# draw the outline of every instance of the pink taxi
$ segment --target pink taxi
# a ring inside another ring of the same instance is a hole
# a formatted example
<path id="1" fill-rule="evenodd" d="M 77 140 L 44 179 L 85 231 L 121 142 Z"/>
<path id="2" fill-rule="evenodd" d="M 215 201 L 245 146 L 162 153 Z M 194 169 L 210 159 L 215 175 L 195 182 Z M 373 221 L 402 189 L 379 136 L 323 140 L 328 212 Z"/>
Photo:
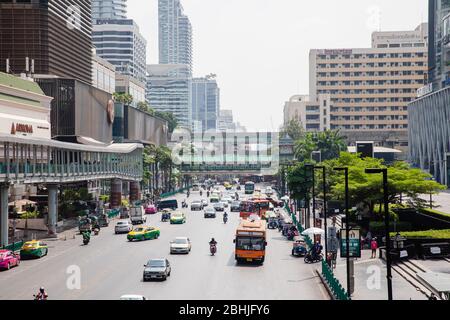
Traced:
<path id="1" fill-rule="evenodd" d="M 11 269 L 10 268 L 15 266 L 19 266 L 20 262 L 20 255 L 13 252 L 9 250 L 0 250 L 0 269 L 7 270 Z"/>

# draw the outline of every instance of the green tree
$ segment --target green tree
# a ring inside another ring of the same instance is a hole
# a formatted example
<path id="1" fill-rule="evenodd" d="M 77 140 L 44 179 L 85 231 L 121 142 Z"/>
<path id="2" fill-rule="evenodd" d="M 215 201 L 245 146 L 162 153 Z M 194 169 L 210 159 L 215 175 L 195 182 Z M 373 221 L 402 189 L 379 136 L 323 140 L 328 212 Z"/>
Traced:
<path id="1" fill-rule="evenodd" d="M 283 137 L 287 134 L 295 141 L 296 141 L 304 136 L 305 134 L 304 130 L 301 124 L 298 120 L 294 119 L 291 119 L 287 124 L 283 126 L 280 133 L 281 137 Z"/>
<path id="2" fill-rule="evenodd" d="M 178 124 L 178 120 L 174 114 L 170 112 L 165 112 L 157 111 L 156 110 L 155 115 L 167 121 L 168 123 L 168 125 L 169 133 L 173 133 L 173 131 L 177 128 Z"/>
<path id="3" fill-rule="evenodd" d="M 419 169 L 411 168 L 406 162 L 398 162 L 393 165 L 388 167 L 384 165 L 383 160 L 379 159 L 367 158 L 362 159 L 357 155 L 343 152 L 339 158 L 326 161 L 323 163 L 327 169 L 328 184 L 332 192 L 332 199 L 339 200 L 344 200 L 345 196 L 345 186 L 343 173 L 334 171 L 333 168 L 340 167 L 349 167 L 349 193 L 351 206 L 363 205 L 369 209 L 370 213 L 374 213 L 375 205 L 383 202 L 382 174 L 373 175 L 364 173 L 366 168 L 388 168 L 388 190 L 389 194 L 388 199 L 391 204 L 396 204 L 400 203 L 402 194 L 409 198 L 412 205 L 417 206 L 420 194 L 434 194 L 446 188 L 435 181 L 430 180 L 431 176 Z"/>
<path id="4" fill-rule="evenodd" d="M 113 92 L 113 97 L 114 101 L 128 105 L 128 106 L 132 104 L 134 99 L 132 95 L 126 93 L 120 92 L 115 92 L 114 94 Z"/>
<path id="5" fill-rule="evenodd" d="M 334 158 L 338 158 L 341 151 L 346 151 L 347 145 L 345 141 L 345 137 L 342 136 L 338 130 L 336 131 L 327 130 L 322 132 L 310 132 L 306 134 L 302 137 L 296 141 L 295 148 L 295 152 L 296 158 L 300 161 L 311 160 L 311 153 L 314 151 L 321 151 L 322 161 L 329 160 Z"/>
<path id="6" fill-rule="evenodd" d="M 151 114 L 149 115 L 154 115 L 155 113 L 155 112 L 146 101 L 142 101 L 137 103 L 137 108 L 142 111 Z"/>

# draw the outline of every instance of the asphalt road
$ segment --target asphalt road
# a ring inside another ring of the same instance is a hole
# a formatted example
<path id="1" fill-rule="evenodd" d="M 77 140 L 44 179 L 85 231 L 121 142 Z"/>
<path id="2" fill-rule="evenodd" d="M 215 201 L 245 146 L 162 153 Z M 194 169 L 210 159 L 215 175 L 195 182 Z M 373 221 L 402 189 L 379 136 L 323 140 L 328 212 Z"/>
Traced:
<path id="1" fill-rule="evenodd" d="M 49 255 L 39 260 L 23 261 L 19 267 L 0 273 L 0 300 L 30 300 L 42 285 L 48 291 L 49 299 L 106 300 L 114 300 L 125 294 L 140 294 L 149 299 L 162 300 L 238 299 L 265 300 L 275 299 L 300 300 L 320 300 L 327 299 L 326 291 L 314 271 L 319 265 L 312 266 L 304 264 L 303 260 L 289 256 L 292 244 L 274 230 L 268 230 L 268 243 L 266 260 L 263 266 L 249 265 L 236 265 L 234 257 L 234 233 L 239 221 L 239 213 L 230 213 L 228 225 L 223 224 L 221 212 L 216 219 L 204 219 L 202 212 L 185 209 L 187 216 L 187 223 L 183 225 L 172 225 L 160 222 L 160 214 L 147 217 L 147 224 L 160 228 L 161 234 L 160 239 L 141 242 L 128 242 L 125 235 L 114 235 L 115 220 L 108 228 L 102 228 L 99 236 L 92 236 L 89 246 L 83 246 L 81 236 L 77 234 L 76 239 L 49 241 Z M 166 282 L 142 282 L 143 265 L 151 258 L 166 258 L 172 263 L 172 273 Z M 188 236 L 192 243 L 192 252 L 188 255 L 169 255 L 169 241 L 178 236 Z M 218 251 L 215 257 L 210 256 L 208 243 L 212 236 L 218 241 Z M 76 278 L 73 270 L 80 270 L 80 288 L 76 288 Z M 192 192 L 188 202 L 200 198 L 199 192 Z M 186 196 L 178 195 L 179 204 Z"/>

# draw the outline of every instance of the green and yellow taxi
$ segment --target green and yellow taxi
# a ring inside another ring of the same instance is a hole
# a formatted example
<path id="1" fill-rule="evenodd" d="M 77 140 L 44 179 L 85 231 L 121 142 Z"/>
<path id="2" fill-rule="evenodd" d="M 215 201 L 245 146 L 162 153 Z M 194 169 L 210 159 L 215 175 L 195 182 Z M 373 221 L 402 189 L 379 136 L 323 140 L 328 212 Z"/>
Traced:
<path id="1" fill-rule="evenodd" d="M 20 251 L 20 253 L 21 259 L 32 258 L 40 258 L 47 255 L 48 253 L 48 248 L 47 244 L 43 243 L 42 241 L 32 240 L 34 241 L 29 241 L 24 243 Z"/>
<path id="2" fill-rule="evenodd" d="M 158 228 L 152 227 L 137 227 L 130 232 L 128 233 L 127 238 L 130 242 L 134 240 L 142 241 L 147 240 L 158 239 L 160 235 L 160 231 Z"/>
<path id="3" fill-rule="evenodd" d="M 171 213 L 170 223 L 173 224 L 182 224 L 186 223 L 186 215 L 182 212 L 178 211 Z"/>

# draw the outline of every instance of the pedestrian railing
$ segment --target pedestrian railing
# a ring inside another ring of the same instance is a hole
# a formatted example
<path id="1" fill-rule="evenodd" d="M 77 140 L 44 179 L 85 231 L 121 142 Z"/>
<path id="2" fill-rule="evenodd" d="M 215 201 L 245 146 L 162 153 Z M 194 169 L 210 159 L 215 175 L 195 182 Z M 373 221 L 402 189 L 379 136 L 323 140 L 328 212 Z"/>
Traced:
<path id="1" fill-rule="evenodd" d="M 182 193 L 190 189 L 192 186 L 184 188 L 183 188 L 170 192 L 161 194 L 160 197 L 162 199 L 170 197 L 175 195 L 179 193 Z"/>
<path id="2" fill-rule="evenodd" d="M 108 213 L 108 218 L 111 219 L 112 219 L 118 216 L 119 214 L 120 216 L 120 209 L 111 209 Z"/>
<path id="3" fill-rule="evenodd" d="M 334 274 L 325 260 L 322 260 L 322 275 L 327 284 L 336 300 L 351 300 L 348 296 L 347 292 L 345 290 L 340 283 L 336 278 Z"/>
<path id="4" fill-rule="evenodd" d="M 21 241 L 15 242 L 7 246 L 2 247 L 2 249 L 7 250 L 13 251 L 14 252 L 19 251 L 22 247 L 24 243 L 24 242 L 22 239 Z"/>

